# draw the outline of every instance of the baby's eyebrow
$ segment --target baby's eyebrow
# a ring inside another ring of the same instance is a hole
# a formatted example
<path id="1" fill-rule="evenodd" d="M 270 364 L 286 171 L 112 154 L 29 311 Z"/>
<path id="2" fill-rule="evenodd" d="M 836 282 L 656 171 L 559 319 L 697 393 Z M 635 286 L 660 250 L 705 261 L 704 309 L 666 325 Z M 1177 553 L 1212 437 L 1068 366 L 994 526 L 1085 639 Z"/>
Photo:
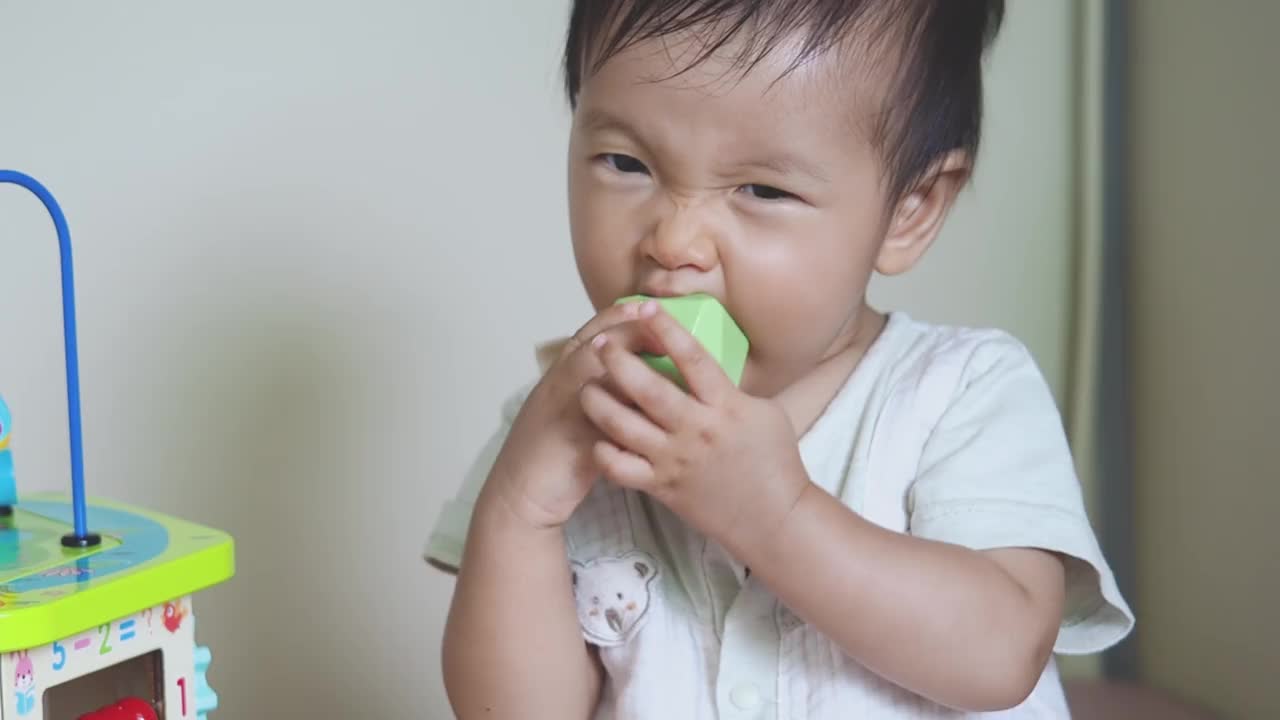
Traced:
<path id="1" fill-rule="evenodd" d="M 777 155 L 749 159 L 732 165 L 737 170 L 762 170 L 782 175 L 802 174 L 821 182 L 826 183 L 830 182 L 828 175 L 819 167 L 792 155 Z"/>
<path id="2" fill-rule="evenodd" d="M 584 130 L 590 132 L 601 132 L 611 130 L 623 132 L 628 134 L 632 132 L 632 127 L 622 118 L 614 114 L 598 108 L 584 108 L 582 112 L 581 125 Z"/>

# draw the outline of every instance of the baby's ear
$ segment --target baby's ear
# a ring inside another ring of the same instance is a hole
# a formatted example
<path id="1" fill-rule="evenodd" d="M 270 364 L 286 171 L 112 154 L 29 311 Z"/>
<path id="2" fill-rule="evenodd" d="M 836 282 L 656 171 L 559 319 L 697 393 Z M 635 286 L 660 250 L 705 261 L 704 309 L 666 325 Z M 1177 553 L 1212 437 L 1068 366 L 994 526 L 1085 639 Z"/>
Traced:
<path id="1" fill-rule="evenodd" d="M 647 578 L 651 571 L 649 567 L 646 563 L 638 561 L 634 563 L 634 568 L 637 572 L 640 578 Z"/>
<path id="2" fill-rule="evenodd" d="M 894 209 L 887 233 L 876 262 L 876 271 L 883 275 L 891 276 L 905 273 L 914 267 L 936 239 L 954 202 L 970 175 L 972 164 L 968 153 L 962 150 L 955 150 L 946 154 L 934 164 L 918 183 L 907 192 Z"/>

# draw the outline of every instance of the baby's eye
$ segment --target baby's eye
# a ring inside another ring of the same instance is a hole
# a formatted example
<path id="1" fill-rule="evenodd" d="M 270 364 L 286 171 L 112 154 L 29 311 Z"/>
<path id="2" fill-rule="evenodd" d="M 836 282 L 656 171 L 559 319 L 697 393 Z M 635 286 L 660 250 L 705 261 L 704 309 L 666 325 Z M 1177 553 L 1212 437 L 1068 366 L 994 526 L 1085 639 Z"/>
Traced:
<path id="1" fill-rule="evenodd" d="M 797 197 L 783 190 L 770 186 L 758 184 L 744 185 L 739 189 L 759 199 L 770 201 L 789 199 Z"/>
<path id="2" fill-rule="evenodd" d="M 617 592 L 617 598 L 620 600 L 624 599 L 623 598 L 623 594 L 619 592 L 618 594 Z"/>
<path id="3" fill-rule="evenodd" d="M 608 153 L 600 156 L 600 159 L 613 169 L 619 172 L 626 173 L 635 173 L 648 175 L 650 170 L 640 161 L 633 157 L 624 154 L 614 153 Z"/>

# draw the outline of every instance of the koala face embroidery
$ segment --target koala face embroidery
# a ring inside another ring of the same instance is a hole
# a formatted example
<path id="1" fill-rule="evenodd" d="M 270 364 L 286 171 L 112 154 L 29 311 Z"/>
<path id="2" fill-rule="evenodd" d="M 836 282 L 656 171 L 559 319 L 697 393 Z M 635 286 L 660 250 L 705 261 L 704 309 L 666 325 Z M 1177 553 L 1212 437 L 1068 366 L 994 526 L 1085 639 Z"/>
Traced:
<path id="1" fill-rule="evenodd" d="M 639 629 L 647 615 L 651 599 L 651 585 L 658 575 L 657 565 L 647 553 L 632 551 L 620 556 L 598 558 L 584 563 L 572 562 L 573 587 L 579 621 L 587 638 L 599 646 L 609 647 L 620 645 L 630 640 Z"/>

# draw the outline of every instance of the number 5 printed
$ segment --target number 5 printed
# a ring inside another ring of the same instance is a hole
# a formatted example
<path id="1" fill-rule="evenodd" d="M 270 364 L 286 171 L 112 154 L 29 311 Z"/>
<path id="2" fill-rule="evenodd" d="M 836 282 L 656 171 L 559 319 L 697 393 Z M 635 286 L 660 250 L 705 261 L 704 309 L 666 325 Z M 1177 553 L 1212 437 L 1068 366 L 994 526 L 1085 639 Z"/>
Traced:
<path id="1" fill-rule="evenodd" d="M 51 667 L 55 672 L 60 670 L 66 665 L 66 649 L 59 642 L 55 641 L 52 646 L 53 655 L 57 658 Z"/>

